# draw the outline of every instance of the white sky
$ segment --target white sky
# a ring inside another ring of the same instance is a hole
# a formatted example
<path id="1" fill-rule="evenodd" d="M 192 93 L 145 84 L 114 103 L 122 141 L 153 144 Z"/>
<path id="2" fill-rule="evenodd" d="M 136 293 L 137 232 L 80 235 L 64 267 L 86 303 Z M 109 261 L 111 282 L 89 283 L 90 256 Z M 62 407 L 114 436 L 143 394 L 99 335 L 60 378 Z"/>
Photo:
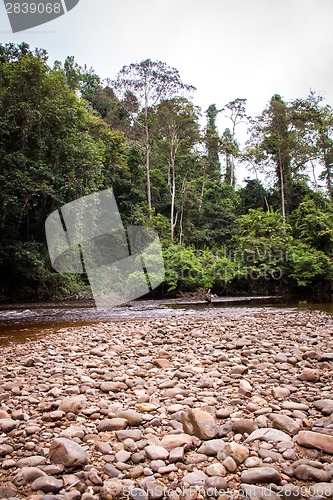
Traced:
<path id="1" fill-rule="evenodd" d="M 67 55 L 74 55 L 78 63 L 93 67 L 100 76 L 113 78 L 123 65 L 149 58 L 162 61 L 177 68 L 184 82 L 195 85 L 194 102 L 204 110 L 213 102 L 219 108 L 237 97 L 248 99 L 247 112 L 252 115 L 260 113 L 273 94 L 278 93 L 287 100 L 298 97 L 306 97 L 310 88 L 324 94 L 327 103 L 333 105 L 333 0 L 80 0 L 79 4 L 68 14 L 35 29 L 12 35 L 3 2 L 0 3 L 0 43 L 25 41 L 33 47 L 43 47 L 50 53 L 50 61 L 65 59 Z M 228 124 L 227 120 L 220 118 L 219 125 L 221 134 Z"/>

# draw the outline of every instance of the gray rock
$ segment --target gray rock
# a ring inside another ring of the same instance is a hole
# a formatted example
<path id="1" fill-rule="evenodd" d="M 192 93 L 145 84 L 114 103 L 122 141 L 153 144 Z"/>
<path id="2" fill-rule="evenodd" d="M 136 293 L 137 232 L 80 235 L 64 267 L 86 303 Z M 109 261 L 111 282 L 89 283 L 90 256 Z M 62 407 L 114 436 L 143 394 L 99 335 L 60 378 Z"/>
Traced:
<path id="1" fill-rule="evenodd" d="M 119 441 L 123 441 L 127 439 L 131 439 L 134 441 L 139 441 L 142 437 L 142 432 L 138 429 L 127 429 L 125 430 L 120 430 L 116 431 L 116 436 Z"/>
<path id="2" fill-rule="evenodd" d="M 207 475 L 204 472 L 200 471 L 194 471 L 182 477 L 182 482 L 187 483 L 191 486 L 198 485 L 203 485 L 207 479 Z"/>
<path id="3" fill-rule="evenodd" d="M 125 390 L 126 390 L 129 388 L 126 386 L 127 385 L 120 382 L 112 382 L 106 381 L 108 382 L 102 382 L 100 385 L 100 389 L 101 391 L 106 393 L 113 392 L 119 392 Z"/>
<path id="4" fill-rule="evenodd" d="M 29 457 L 25 457 L 17 461 L 16 465 L 18 468 L 29 467 L 36 467 L 42 464 L 46 464 L 46 457 L 37 455 L 34 455 Z"/>
<path id="5" fill-rule="evenodd" d="M 14 476 L 13 482 L 17 487 L 21 487 L 26 485 L 27 484 L 32 482 L 39 477 L 44 476 L 46 476 L 46 473 L 40 469 L 36 467 L 22 467 L 18 472 L 15 477 Z"/>
<path id="6" fill-rule="evenodd" d="M 150 445 L 145 448 L 145 451 L 148 459 L 153 460 L 164 460 L 168 458 L 169 457 L 169 453 L 166 449 L 161 446 L 154 445 Z"/>
<path id="7" fill-rule="evenodd" d="M 289 434 L 294 435 L 298 433 L 300 431 L 301 427 L 295 420 L 285 415 L 281 414 L 273 415 L 271 413 L 270 417 L 272 420 L 272 426 L 276 429 L 281 429 L 281 430 L 286 432 Z"/>
<path id="8" fill-rule="evenodd" d="M 320 354 L 319 359 L 319 361 L 326 361 L 330 362 L 333 361 L 333 352 L 328 352 Z"/>
<path id="9" fill-rule="evenodd" d="M 299 403 L 292 401 L 284 401 L 281 406 L 283 409 L 292 410 L 308 411 L 309 410 L 309 406 L 303 403 Z"/>
<path id="10" fill-rule="evenodd" d="M 316 408 L 322 410 L 327 407 L 333 407 L 333 399 L 321 399 L 314 402 L 315 409 Z"/>
<path id="11" fill-rule="evenodd" d="M 230 472 L 235 472 L 237 468 L 237 465 L 235 461 L 232 457 L 229 456 L 225 458 L 222 463 L 225 468 Z"/>
<path id="12" fill-rule="evenodd" d="M 239 392 L 244 395 L 246 396 L 250 396 L 252 392 L 253 389 L 251 385 L 248 381 L 243 379 L 243 380 L 240 381 L 239 386 Z"/>
<path id="13" fill-rule="evenodd" d="M 279 484 L 281 480 L 280 473 L 275 468 L 271 467 L 259 467 L 253 469 L 247 470 L 242 473 L 240 478 L 241 482 L 246 484 L 267 483 L 272 483 Z"/>
<path id="14" fill-rule="evenodd" d="M 126 463 L 131 457 L 131 453 L 125 450 L 121 450 L 117 452 L 115 456 L 116 460 L 121 463 Z"/>
<path id="15" fill-rule="evenodd" d="M 228 485 L 226 481 L 223 477 L 217 476 L 211 476 L 213 477 L 208 477 L 205 481 L 204 485 L 207 497 L 208 496 L 218 497 L 228 490 Z"/>
<path id="16" fill-rule="evenodd" d="M 187 455 L 186 460 L 186 464 L 190 465 L 191 464 L 196 464 L 204 462 L 207 460 L 207 456 L 203 454 L 195 453 L 193 454 Z"/>
<path id="17" fill-rule="evenodd" d="M 3 418 L 1 419 L 0 420 L 0 430 L 6 433 L 7 433 L 13 430 L 14 429 L 19 425 L 19 421 L 11 419 L 12 418 Z"/>
<path id="18" fill-rule="evenodd" d="M 165 496 L 165 493 L 166 489 L 163 485 L 153 481 L 152 481 L 147 484 L 146 489 L 147 487 L 148 498 L 151 500 L 157 500 Z"/>
<path id="19" fill-rule="evenodd" d="M 251 433 L 249 437 L 245 440 L 245 443 L 249 443 L 256 440 L 262 440 L 268 442 L 277 442 L 290 441 L 291 439 L 289 435 L 279 430 L 270 428 L 260 428 Z"/>
<path id="20" fill-rule="evenodd" d="M 2 458 L 6 457 L 6 456 L 11 454 L 14 450 L 14 448 L 12 446 L 5 444 L 1 445 L 0 446 L 0 458 Z"/>
<path id="21" fill-rule="evenodd" d="M 198 450 L 198 453 L 201 453 L 210 456 L 215 456 L 217 455 L 219 451 L 223 450 L 223 449 L 225 445 L 225 441 L 222 439 L 212 439 L 214 440 L 209 440 L 202 443 Z"/>
<path id="22" fill-rule="evenodd" d="M 85 432 L 83 428 L 78 426 L 72 425 L 63 430 L 59 435 L 59 437 L 63 437 L 69 439 L 77 438 L 81 439 L 84 437 L 85 433 Z"/>
<path id="23" fill-rule="evenodd" d="M 167 466 L 166 465 L 166 463 L 162 460 L 158 459 L 160 460 L 152 460 L 150 464 L 150 469 L 151 467 L 152 471 L 157 472 L 159 468 Z"/>
<path id="24" fill-rule="evenodd" d="M 223 477 L 225 476 L 227 472 L 224 466 L 220 463 L 214 463 L 207 466 L 206 470 L 206 474 L 209 476 L 219 476 Z"/>
<path id="25" fill-rule="evenodd" d="M 34 480 L 32 484 L 31 485 L 31 490 L 36 491 L 40 490 L 47 493 L 51 493 L 60 491 L 60 490 L 63 486 L 63 481 L 57 479 L 52 476 L 41 476 Z"/>
<path id="26" fill-rule="evenodd" d="M 294 471 L 294 474 L 297 479 L 305 481 L 310 481 L 329 482 L 333 476 L 330 472 L 313 467 L 309 465 L 304 464 L 296 467 Z"/>
<path id="27" fill-rule="evenodd" d="M 178 447 L 171 450 L 169 456 L 169 462 L 179 462 L 183 460 L 184 458 L 184 448 L 182 447 Z"/>
<path id="28" fill-rule="evenodd" d="M 258 457 L 250 457 L 245 460 L 244 465 L 247 468 L 252 468 L 257 467 L 262 465 L 262 460 Z"/>
<path id="29" fill-rule="evenodd" d="M 111 478 L 117 478 L 122 475 L 121 471 L 112 465 L 110 464 L 105 464 L 103 468 L 104 472 Z"/>

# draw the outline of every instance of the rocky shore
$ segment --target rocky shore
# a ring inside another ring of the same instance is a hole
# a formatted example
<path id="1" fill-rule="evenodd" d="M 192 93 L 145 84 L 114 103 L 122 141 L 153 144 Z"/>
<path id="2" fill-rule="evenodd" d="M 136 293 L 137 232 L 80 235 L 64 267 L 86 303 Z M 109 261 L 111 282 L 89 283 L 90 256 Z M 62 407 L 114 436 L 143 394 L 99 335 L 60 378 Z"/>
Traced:
<path id="1" fill-rule="evenodd" d="M 60 330 L 44 338 L 3 347 L 0 356 L 0 499 L 63 500 L 111 500 L 119 498 L 138 500 L 158 500 L 165 497 L 175 500 L 194 500 L 198 498 L 239 499 L 333 499 L 333 318 L 323 312 L 274 311 L 244 316 L 223 316 L 213 312 L 191 316 L 113 322 Z"/>

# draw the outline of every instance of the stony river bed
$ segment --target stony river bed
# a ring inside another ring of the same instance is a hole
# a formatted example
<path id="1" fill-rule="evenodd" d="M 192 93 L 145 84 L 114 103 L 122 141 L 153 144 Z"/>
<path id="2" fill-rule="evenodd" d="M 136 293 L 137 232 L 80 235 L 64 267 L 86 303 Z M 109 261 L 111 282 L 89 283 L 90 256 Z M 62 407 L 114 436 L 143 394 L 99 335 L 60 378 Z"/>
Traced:
<path id="1" fill-rule="evenodd" d="M 115 321 L 61 329 L 43 338 L 38 337 L 24 343 L 12 343 L 2 346 L 0 357 L 0 498 L 22 499 L 109 500 L 120 498 L 158 500 L 165 497 L 174 500 L 194 500 L 198 498 L 241 499 L 333 499 L 333 317 L 321 311 L 298 311 L 287 309 L 240 315 L 222 315 L 211 310 L 204 314 Z"/>

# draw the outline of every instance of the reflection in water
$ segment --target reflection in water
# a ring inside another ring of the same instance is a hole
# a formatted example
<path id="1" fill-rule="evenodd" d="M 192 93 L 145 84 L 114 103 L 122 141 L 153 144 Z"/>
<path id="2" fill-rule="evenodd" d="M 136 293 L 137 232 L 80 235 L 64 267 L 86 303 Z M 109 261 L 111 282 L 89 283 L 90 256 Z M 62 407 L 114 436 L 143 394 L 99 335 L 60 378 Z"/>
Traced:
<path id="1" fill-rule="evenodd" d="M 144 318 L 200 314 L 206 315 L 210 310 L 215 313 L 228 314 L 252 314 L 262 312 L 266 310 L 275 310 L 289 308 L 304 310 L 313 309 L 333 313 L 333 303 L 322 304 L 288 303 L 280 297 L 260 297 L 234 298 L 215 299 L 212 303 L 178 300 L 164 301 L 158 300 L 136 301 L 131 304 L 107 310 L 97 311 L 93 302 L 74 302 L 0 305 L 0 344 L 5 344 L 11 341 L 25 342 L 29 339 L 47 335 L 61 328 L 86 325 L 91 323 Z"/>

